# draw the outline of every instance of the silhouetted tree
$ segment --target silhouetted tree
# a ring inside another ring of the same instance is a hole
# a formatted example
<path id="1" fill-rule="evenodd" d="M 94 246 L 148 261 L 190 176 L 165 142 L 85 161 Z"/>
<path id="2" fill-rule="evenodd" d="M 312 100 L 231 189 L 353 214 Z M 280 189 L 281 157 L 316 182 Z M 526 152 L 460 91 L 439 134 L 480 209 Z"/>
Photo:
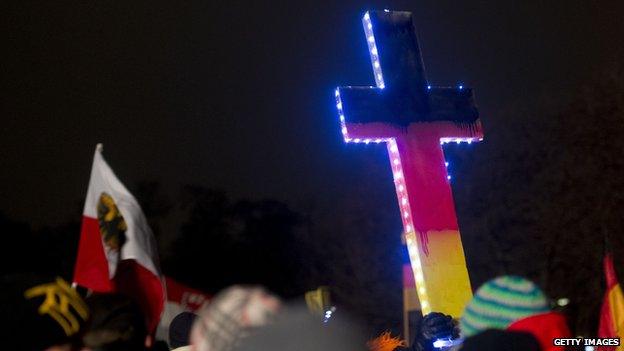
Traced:
<path id="1" fill-rule="evenodd" d="M 164 225 L 167 218 L 174 208 L 174 204 L 170 197 L 163 191 L 160 183 L 155 181 L 148 181 L 144 180 L 137 183 L 135 187 L 131 191 L 139 203 L 145 215 L 149 225 L 153 232 L 158 246 L 158 252 L 162 257 L 168 253 L 169 238 L 173 234 L 164 232 L 166 229 Z"/>
<path id="2" fill-rule="evenodd" d="M 335 301 L 340 309 L 354 315 L 357 319 L 364 323 L 369 335 L 375 335 L 385 330 L 392 330 L 395 334 L 401 333 L 402 303 L 402 265 L 404 258 L 403 248 L 401 242 L 401 221 L 388 162 L 385 158 L 385 149 L 381 146 L 375 151 L 360 154 L 368 176 L 359 177 L 345 190 L 343 200 L 334 204 L 331 210 L 311 215 L 309 226 L 302 237 L 313 259 L 306 262 L 306 275 L 308 281 L 330 286 Z"/>
<path id="3" fill-rule="evenodd" d="M 10 219 L 4 214 L 0 212 L 0 233 L 2 234 L 4 251 L 0 258 L 0 267 L 2 274 L 33 271 L 42 260 L 37 255 L 37 247 L 38 243 L 33 240 L 34 238 L 31 228 L 27 223 L 15 221 Z"/>
<path id="4" fill-rule="evenodd" d="M 303 292 L 299 286 L 300 254 L 301 248 L 297 242 L 295 227 L 301 222 L 299 216 L 282 203 L 270 200 L 260 201 L 229 201 L 224 193 L 196 186 L 185 186 L 182 206 L 188 210 L 188 218 L 181 228 L 179 236 L 173 243 L 170 259 L 166 262 L 165 267 L 174 277 L 210 292 L 215 292 L 229 285 L 237 283 L 249 283 L 262 284 L 283 296 L 292 296 Z"/>
<path id="5" fill-rule="evenodd" d="M 609 235 L 621 269 L 624 238 L 619 234 L 624 227 L 624 176 L 624 160 L 621 156 L 624 149 L 624 77 L 623 71 L 616 71 L 606 77 L 602 77 L 579 93 L 568 106 L 557 112 L 513 112 L 509 118 L 489 126 L 486 142 L 476 151 L 451 150 L 465 166 L 459 171 L 462 175 L 455 186 L 458 209 L 471 275 L 475 286 L 497 274 L 512 273 L 524 275 L 540 283 L 552 297 L 567 297 L 571 299 L 572 325 L 577 333 L 592 334 L 596 332 L 598 311 L 604 289 L 601 260 L 604 254 L 604 236 Z"/>

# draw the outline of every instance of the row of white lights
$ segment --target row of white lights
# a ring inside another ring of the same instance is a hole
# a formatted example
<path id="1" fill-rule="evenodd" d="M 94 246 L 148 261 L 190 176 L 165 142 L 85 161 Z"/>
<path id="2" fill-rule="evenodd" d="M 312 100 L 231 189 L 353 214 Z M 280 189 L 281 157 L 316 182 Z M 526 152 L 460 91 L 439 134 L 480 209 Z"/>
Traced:
<path id="1" fill-rule="evenodd" d="M 464 86 L 462 85 L 458 85 L 458 87 L 456 87 L 460 90 L 463 90 L 464 88 Z M 432 89 L 432 86 L 431 85 L 427 85 L 427 89 L 430 90 Z"/>
<path id="2" fill-rule="evenodd" d="M 465 142 L 469 144 L 473 142 L 480 141 L 484 140 L 481 138 L 440 138 L 440 144 L 443 145 L 447 143 L 453 143 L 462 144 L 460 143 Z"/>
<path id="3" fill-rule="evenodd" d="M 350 138 L 348 134 L 348 130 L 346 126 L 346 122 L 345 118 L 342 104 L 340 96 L 339 89 L 336 89 L 335 94 L 336 100 L 336 104 L 339 114 L 341 129 L 345 142 L 356 143 L 362 143 L 367 144 L 374 143 L 378 144 L 384 142 L 396 145 L 395 139 L 391 138 Z M 463 142 L 470 144 L 477 140 L 481 142 L 482 138 L 440 138 L 440 144 L 443 145 L 447 143 L 454 143 L 460 144 Z M 451 176 L 447 174 L 447 180 L 451 180 Z M 445 162 L 445 166 L 448 167 L 448 162 Z"/>
<path id="4" fill-rule="evenodd" d="M 369 12 L 366 12 L 363 18 L 363 24 L 368 46 L 375 79 L 377 87 L 383 89 L 385 88 L 385 83 L 383 77 L 379 56 L 378 47 L 377 48 L 375 37 L 373 33 L 373 28 Z M 460 90 L 464 90 L 464 86 L 461 84 L 456 87 Z M 432 85 L 427 85 L 427 89 L 430 90 L 432 89 Z M 390 12 L 389 10 L 385 9 L 384 12 Z"/>
<path id="5" fill-rule="evenodd" d="M 339 115 L 340 122 L 341 132 L 345 141 L 345 142 L 360 143 L 368 144 L 373 143 L 377 144 L 391 140 L 390 138 L 350 138 L 348 134 L 348 130 L 346 126 L 344 112 L 339 90 L 340 89 L 336 89 L 335 91 L 336 105 Z"/>
<path id="6" fill-rule="evenodd" d="M 373 68 L 374 75 L 377 87 L 383 89 L 385 86 L 380 64 L 377 46 L 376 44 L 369 12 L 366 12 L 363 18 L 363 24 Z M 345 122 L 344 112 L 339 90 L 340 89 L 335 89 L 336 104 L 339 114 L 342 134 L 345 142 L 362 143 L 366 144 L 375 143 L 389 142 L 391 138 L 349 138 L 348 131 Z M 389 10 L 385 10 L 384 11 L 389 12 Z"/>
<path id="7" fill-rule="evenodd" d="M 340 119 L 341 129 L 345 142 L 360 143 L 368 144 L 370 143 L 374 143 L 378 144 L 384 142 L 388 143 L 389 146 L 394 145 L 396 149 L 396 143 L 395 139 L 391 138 L 377 138 L 373 139 L 369 138 L 350 138 L 348 134 L 348 130 L 346 126 L 344 114 L 340 97 L 339 91 L 340 90 L 336 89 L 335 94 L 337 102 L 337 108 L 339 112 Z M 454 141 L 459 144 L 464 141 L 470 144 L 475 140 L 473 138 L 465 139 L 450 139 L 442 138 L 440 142 L 441 145 Z M 451 176 L 447 174 L 447 180 L 451 180 Z M 445 162 L 445 166 L 448 167 L 448 162 Z M 393 152 L 390 152 L 391 157 Z M 397 157 L 398 162 L 400 162 Z"/>
<path id="8" fill-rule="evenodd" d="M 366 12 L 363 18 L 363 24 L 368 46 L 374 73 L 376 84 L 378 88 L 384 89 L 385 85 L 381 69 L 378 50 L 373 32 L 373 27 L 370 18 L 369 12 Z"/>
<path id="9" fill-rule="evenodd" d="M 343 107 L 340 95 L 339 89 L 338 87 L 335 91 L 336 105 L 339 115 L 341 131 L 344 139 L 346 142 L 350 142 L 350 138 L 348 136 L 348 131 L 345 122 L 345 118 L 344 114 Z"/>
<path id="10" fill-rule="evenodd" d="M 420 257 L 418 245 L 415 234 L 408 194 L 406 186 L 404 174 L 397 143 L 395 139 L 390 138 L 387 145 L 390 157 L 394 180 L 402 219 L 405 232 L 406 242 L 408 249 L 412 270 L 415 278 L 417 290 L 421 308 L 423 315 L 431 312 Z"/>

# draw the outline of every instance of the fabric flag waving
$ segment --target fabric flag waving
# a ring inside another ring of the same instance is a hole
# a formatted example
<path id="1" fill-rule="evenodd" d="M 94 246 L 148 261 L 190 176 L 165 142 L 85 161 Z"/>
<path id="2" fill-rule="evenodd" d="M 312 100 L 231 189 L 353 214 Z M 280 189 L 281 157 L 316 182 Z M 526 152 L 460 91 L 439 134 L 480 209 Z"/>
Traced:
<path id="1" fill-rule="evenodd" d="M 158 256 L 154 236 L 136 199 L 117 178 L 102 156 L 102 147 L 99 143 L 95 152 L 83 214 L 80 240 L 74 274 L 74 283 L 97 292 L 119 292 L 135 299 L 145 313 L 147 325 L 150 331 L 155 331 L 164 307 L 165 294 L 158 263 Z"/>
<path id="2" fill-rule="evenodd" d="M 186 311 L 196 313 L 204 307 L 207 306 L 211 299 L 211 296 L 201 291 L 185 285 L 169 277 L 164 277 L 166 285 L 167 299 L 157 332 L 156 337 L 163 340 L 168 340 L 169 336 L 169 327 L 173 319 L 179 314 Z"/>
<path id="3" fill-rule="evenodd" d="M 624 336 L 624 295 L 616 275 L 611 254 L 609 252 L 604 259 L 604 266 L 607 288 L 604 298 L 600 314 L 600 321 L 598 333 L 598 337 L 605 338 L 612 338 Z M 624 350 L 624 346 L 620 345 L 614 350 Z"/>

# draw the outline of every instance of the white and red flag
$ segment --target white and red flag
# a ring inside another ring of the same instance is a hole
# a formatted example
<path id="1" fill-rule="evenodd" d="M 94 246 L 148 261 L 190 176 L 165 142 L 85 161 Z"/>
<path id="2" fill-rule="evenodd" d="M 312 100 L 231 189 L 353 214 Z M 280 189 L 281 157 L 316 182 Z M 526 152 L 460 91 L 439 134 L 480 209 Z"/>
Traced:
<path id="1" fill-rule="evenodd" d="M 146 322 L 150 331 L 155 331 L 164 308 L 165 292 L 159 267 L 157 250 L 154 236 L 136 199 L 117 178 L 102 156 L 102 147 L 99 143 L 95 152 L 83 214 L 80 239 L 74 274 L 74 283 L 97 292 L 118 292 L 134 298 L 146 315 Z"/>
<path id="2" fill-rule="evenodd" d="M 169 336 L 169 326 L 173 319 L 179 314 L 186 311 L 196 313 L 204 307 L 208 305 L 211 299 L 211 295 L 185 285 L 169 277 L 165 277 L 167 293 L 167 299 L 163 314 L 158 327 L 158 332 L 156 335 L 158 339 L 168 340 Z"/>

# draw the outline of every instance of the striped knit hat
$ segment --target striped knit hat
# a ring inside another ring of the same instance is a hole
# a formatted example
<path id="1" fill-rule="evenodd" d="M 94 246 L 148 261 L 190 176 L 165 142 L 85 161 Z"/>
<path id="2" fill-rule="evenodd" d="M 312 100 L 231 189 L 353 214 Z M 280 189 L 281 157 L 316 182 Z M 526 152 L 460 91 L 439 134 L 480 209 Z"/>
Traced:
<path id="1" fill-rule="evenodd" d="M 517 276 L 501 276 L 485 283 L 477 290 L 473 298 L 466 307 L 460 321 L 460 327 L 463 337 L 469 337 L 487 329 L 506 329 L 510 324 L 519 319 L 549 311 L 549 305 L 547 299 L 543 293 L 535 284 L 528 280 Z"/>

